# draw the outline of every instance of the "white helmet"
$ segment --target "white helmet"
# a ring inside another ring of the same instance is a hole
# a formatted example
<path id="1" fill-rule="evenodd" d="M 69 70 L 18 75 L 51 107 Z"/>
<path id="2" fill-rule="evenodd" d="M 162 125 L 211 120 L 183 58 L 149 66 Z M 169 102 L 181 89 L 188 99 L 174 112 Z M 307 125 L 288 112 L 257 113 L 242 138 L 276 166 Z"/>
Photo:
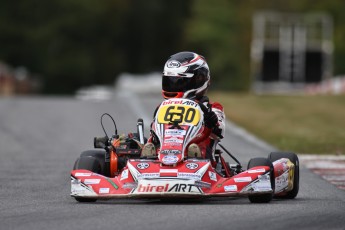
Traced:
<path id="1" fill-rule="evenodd" d="M 191 52 L 181 52 L 171 56 L 166 63 L 164 69 L 162 80 L 162 94 L 165 99 L 172 98 L 187 98 L 191 99 L 198 98 L 204 96 L 210 84 L 210 73 L 209 68 L 204 57 L 195 53 Z"/>

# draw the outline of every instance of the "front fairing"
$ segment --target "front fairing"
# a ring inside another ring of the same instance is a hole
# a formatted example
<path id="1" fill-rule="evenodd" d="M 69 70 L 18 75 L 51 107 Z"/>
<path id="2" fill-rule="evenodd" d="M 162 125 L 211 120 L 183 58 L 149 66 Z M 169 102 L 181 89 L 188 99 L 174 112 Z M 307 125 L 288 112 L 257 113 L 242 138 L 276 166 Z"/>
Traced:
<path id="1" fill-rule="evenodd" d="M 176 197 L 184 197 L 188 196 L 199 197 L 226 196 L 235 196 L 261 193 L 262 194 L 274 192 L 273 191 L 269 182 L 270 174 L 270 167 L 266 166 L 258 166 L 249 170 L 238 174 L 230 178 L 221 177 L 214 169 L 209 160 L 204 160 L 190 159 L 182 162 L 174 167 L 167 165 L 163 165 L 157 160 L 147 160 L 139 159 L 137 160 L 129 160 L 126 167 L 122 170 L 121 174 L 113 178 L 109 178 L 92 172 L 87 170 L 73 170 L 71 173 L 71 195 L 75 197 L 94 197 L 98 199 L 125 198 L 135 197 L 139 198 Z"/>
<path id="2" fill-rule="evenodd" d="M 283 195 L 287 192 L 291 191 L 293 188 L 293 183 L 295 171 L 295 165 L 287 158 L 282 158 L 278 160 L 277 159 L 274 163 L 273 161 L 275 180 L 275 195 L 280 196 L 278 195 Z"/>

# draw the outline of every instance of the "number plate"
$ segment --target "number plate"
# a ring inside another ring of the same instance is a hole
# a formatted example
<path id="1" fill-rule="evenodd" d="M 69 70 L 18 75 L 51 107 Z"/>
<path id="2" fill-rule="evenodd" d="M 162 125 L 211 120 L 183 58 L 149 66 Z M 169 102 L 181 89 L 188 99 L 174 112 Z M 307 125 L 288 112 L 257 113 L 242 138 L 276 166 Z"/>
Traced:
<path id="1" fill-rule="evenodd" d="M 157 115 L 158 119 L 157 118 L 158 123 L 163 124 L 168 124 L 173 122 L 180 121 L 179 123 L 184 124 L 191 124 L 195 126 L 199 123 L 201 117 L 200 112 L 197 108 L 191 106 L 185 105 L 164 105 L 160 107 L 160 108 Z"/>

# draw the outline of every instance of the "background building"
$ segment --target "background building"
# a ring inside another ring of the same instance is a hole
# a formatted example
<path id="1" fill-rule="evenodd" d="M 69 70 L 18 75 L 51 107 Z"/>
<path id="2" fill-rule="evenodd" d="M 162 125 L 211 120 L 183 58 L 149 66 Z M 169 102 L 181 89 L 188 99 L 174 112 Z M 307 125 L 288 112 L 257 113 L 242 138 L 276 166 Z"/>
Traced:
<path id="1" fill-rule="evenodd" d="M 321 82 L 332 77 L 333 68 L 332 64 L 333 46 L 332 38 L 333 34 L 333 24 L 332 19 L 329 15 L 325 14 L 308 13 L 304 14 L 292 14 L 273 12 L 261 12 L 253 15 L 253 38 L 251 48 L 252 74 L 255 80 L 253 85 L 255 92 L 276 91 L 282 92 L 287 91 L 298 91 L 303 89 L 308 84 Z"/>

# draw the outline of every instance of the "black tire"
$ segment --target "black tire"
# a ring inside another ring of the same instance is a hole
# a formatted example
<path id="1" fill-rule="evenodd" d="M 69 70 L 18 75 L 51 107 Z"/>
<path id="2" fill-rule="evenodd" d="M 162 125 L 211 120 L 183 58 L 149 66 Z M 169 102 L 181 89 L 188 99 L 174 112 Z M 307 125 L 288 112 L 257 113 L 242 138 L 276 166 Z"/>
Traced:
<path id="1" fill-rule="evenodd" d="M 247 169 L 249 169 L 258 166 L 269 166 L 270 168 L 270 176 L 271 186 L 274 192 L 275 185 L 274 174 L 274 169 L 271 161 L 270 161 L 266 158 L 253 158 L 248 162 L 248 166 Z M 253 195 L 249 195 L 248 197 L 251 203 L 268 203 L 272 200 L 273 196 L 274 193 L 269 193 L 267 194 Z"/>
<path id="2" fill-rule="evenodd" d="M 294 176 L 293 185 L 293 189 L 285 194 L 284 195 L 276 196 L 275 195 L 276 198 L 289 199 L 294 199 L 297 195 L 299 191 L 299 161 L 298 157 L 295 153 L 289 152 L 271 152 L 268 157 L 268 159 L 272 162 L 273 162 L 282 158 L 288 158 L 295 166 Z"/>
<path id="3" fill-rule="evenodd" d="M 76 161 L 73 169 L 86 169 L 99 174 L 103 175 L 107 177 L 110 177 L 110 166 L 109 162 L 105 162 L 105 154 L 106 154 L 105 150 L 86 150 L 88 151 L 83 151 L 80 156 Z M 93 164 L 89 158 L 94 158 L 99 164 L 94 163 Z"/>
<path id="4" fill-rule="evenodd" d="M 78 200 L 76 201 L 84 203 L 88 202 L 89 203 L 98 201 L 96 200 L 98 199 L 91 198 L 87 198 L 75 197 L 75 200 Z"/>
<path id="5" fill-rule="evenodd" d="M 80 156 L 76 161 L 73 168 L 74 170 L 79 169 L 84 169 L 103 175 L 107 176 L 110 174 L 109 171 L 109 164 L 108 162 L 108 166 L 105 161 L 105 151 L 99 150 L 88 150 L 90 151 L 86 151 L 82 152 Z M 75 199 L 79 202 L 94 202 L 98 199 L 90 198 L 75 197 Z"/>

